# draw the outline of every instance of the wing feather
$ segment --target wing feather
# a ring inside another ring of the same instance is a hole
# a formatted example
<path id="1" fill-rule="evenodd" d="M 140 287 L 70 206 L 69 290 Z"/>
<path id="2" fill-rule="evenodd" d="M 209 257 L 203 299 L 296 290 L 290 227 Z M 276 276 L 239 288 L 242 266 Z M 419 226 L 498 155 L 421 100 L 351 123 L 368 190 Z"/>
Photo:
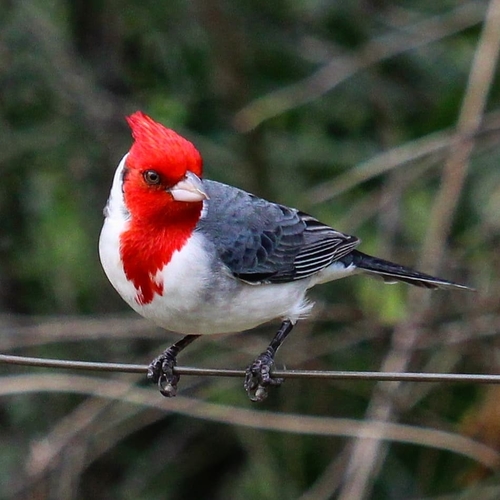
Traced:
<path id="1" fill-rule="evenodd" d="M 238 189 L 212 181 L 204 181 L 204 185 L 210 198 L 206 203 L 206 211 L 198 226 L 198 230 L 206 233 L 223 263 L 235 277 L 251 284 L 268 283 L 280 283 L 304 279 L 313 275 L 351 252 L 359 243 L 358 239 L 335 230 L 309 215 L 287 207 L 264 200 Z"/>

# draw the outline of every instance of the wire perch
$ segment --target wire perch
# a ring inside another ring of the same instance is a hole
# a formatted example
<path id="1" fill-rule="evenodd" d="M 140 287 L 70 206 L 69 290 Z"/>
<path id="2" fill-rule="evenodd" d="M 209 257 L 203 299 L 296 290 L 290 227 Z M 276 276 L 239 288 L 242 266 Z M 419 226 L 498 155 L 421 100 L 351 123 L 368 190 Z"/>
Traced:
<path id="1" fill-rule="evenodd" d="M 354 371 L 288 370 L 273 370 L 273 376 L 281 378 L 309 378 L 339 380 L 403 381 L 420 382 L 445 382 L 449 383 L 458 382 L 462 383 L 495 384 L 500 384 L 500 375 L 490 374 L 427 373 L 413 373 Z M 51 368 L 58 368 L 80 370 L 146 374 L 148 369 L 147 365 L 115 363 L 89 362 L 70 360 L 61 360 L 0 354 L 0 364 L 7 364 Z M 184 367 L 178 366 L 174 370 L 178 375 L 237 377 L 241 378 L 245 376 L 245 370 L 237 369 L 225 369 Z"/>

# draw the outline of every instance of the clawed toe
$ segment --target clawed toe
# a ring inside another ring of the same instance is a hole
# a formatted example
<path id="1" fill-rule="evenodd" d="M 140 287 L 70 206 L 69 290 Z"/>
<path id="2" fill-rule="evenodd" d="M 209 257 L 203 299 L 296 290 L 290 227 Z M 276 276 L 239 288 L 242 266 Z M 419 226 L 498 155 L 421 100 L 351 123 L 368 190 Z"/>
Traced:
<path id="1" fill-rule="evenodd" d="M 174 356 L 170 354 L 168 350 L 156 358 L 150 363 L 147 376 L 149 380 L 157 384 L 161 394 L 166 397 L 172 397 L 176 395 L 177 391 L 177 387 L 180 377 L 174 373 L 174 368 L 176 364 L 176 360 Z"/>
<path id="2" fill-rule="evenodd" d="M 273 357 L 269 352 L 265 352 L 260 355 L 247 367 L 246 372 L 244 387 L 251 401 L 260 402 L 267 398 L 268 394 L 268 388 L 272 386 L 276 387 L 282 385 L 283 379 L 277 378 L 273 378 L 271 374 L 271 369 L 274 363 Z"/>
<path id="3" fill-rule="evenodd" d="M 181 376 L 173 372 L 177 363 L 176 359 L 177 355 L 186 347 L 199 337 L 199 335 L 190 334 L 185 336 L 179 341 L 172 345 L 150 363 L 148 370 L 147 378 L 158 385 L 159 390 L 162 395 L 166 397 L 172 397 L 176 395 L 177 391 L 177 385 Z"/>

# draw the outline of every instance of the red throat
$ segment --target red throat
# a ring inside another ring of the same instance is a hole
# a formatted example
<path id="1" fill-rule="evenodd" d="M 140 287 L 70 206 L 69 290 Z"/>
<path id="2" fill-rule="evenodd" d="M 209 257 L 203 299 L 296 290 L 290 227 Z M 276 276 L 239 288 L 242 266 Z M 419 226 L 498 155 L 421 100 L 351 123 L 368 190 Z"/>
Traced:
<path id="1" fill-rule="evenodd" d="M 136 300 L 141 306 L 151 303 L 155 294 L 164 295 L 164 285 L 161 272 L 165 266 L 169 264 L 174 254 L 182 249 L 193 232 L 199 217 L 201 206 L 198 212 L 193 211 L 190 218 L 185 218 L 181 224 L 158 227 L 132 223 L 129 229 L 120 236 L 120 253 L 126 278 L 132 282 L 137 291 Z"/>

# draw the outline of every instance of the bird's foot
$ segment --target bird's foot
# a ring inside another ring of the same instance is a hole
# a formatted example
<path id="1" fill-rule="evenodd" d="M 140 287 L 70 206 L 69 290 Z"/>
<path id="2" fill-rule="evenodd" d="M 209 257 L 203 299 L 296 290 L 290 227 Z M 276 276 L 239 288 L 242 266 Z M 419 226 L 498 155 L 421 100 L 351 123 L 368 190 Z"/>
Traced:
<path id="1" fill-rule="evenodd" d="M 258 356 L 247 368 L 245 378 L 244 387 L 250 400 L 254 402 L 262 402 L 268 395 L 268 388 L 272 386 L 278 387 L 282 384 L 283 380 L 282 378 L 273 378 L 271 375 L 271 369 L 274 363 L 274 357 L 270 352 L 266 351 Z"/>
<path id="2" fill-rule="evenodd" d="M 169 348 L 151 362 L 148 369 L 147 378 L 158 385 L 159 390 L 162 395 L 166 397 L 174 397 L 177 392 L 177 386 L 180 376 L 174 373 L 174 368 L 176 365 L 176 350 Z"/>

